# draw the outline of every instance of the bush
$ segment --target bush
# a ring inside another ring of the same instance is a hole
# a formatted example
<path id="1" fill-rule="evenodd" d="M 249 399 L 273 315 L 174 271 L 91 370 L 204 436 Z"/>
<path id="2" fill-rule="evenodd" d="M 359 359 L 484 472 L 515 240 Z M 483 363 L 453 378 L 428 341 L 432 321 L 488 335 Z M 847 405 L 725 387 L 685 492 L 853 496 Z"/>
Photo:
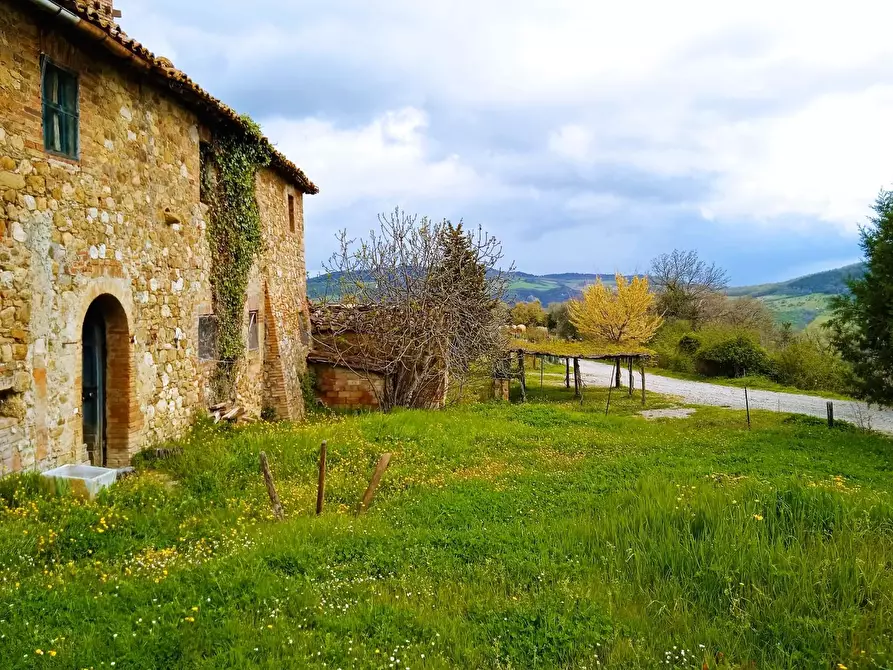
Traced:
<path id="1" fill-rule="evenodd" d="M 677 347 L 680 353 L 693 357 L 701 346 L 701 340 L 695 334 L 687 334 L 680 339 Z"/>
<path id="2" fill-rule="evenodd" d="M 699 350 L 695 357 L 696 367 L 699 373 L 711 376 L 721 376 L 736 377 L 748 374 L 765 374 L 772 376 L 772 363 L 766 351 L 758 344 L 744 335 L 738 335 Z"/>
<path id="3" fill-rule="evenodd" d="M 773 357 L 777 380 L 781 383 L 806 390 L 824 390 L 842 393 L 850 392 L 852 387 L 852 373 L 850 368 L 832 348 L 815 337 L 807 335 L 802 335 L 794 339 Z"/>

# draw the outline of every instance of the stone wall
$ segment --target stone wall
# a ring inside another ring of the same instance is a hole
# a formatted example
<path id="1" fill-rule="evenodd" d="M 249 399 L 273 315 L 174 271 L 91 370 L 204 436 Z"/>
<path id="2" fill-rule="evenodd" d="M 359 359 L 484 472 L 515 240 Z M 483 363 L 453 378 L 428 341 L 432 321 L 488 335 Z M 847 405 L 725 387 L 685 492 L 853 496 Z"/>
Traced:
<path id="1" fill-rule="evenodd" d="M 46 469 L 62 463 L 85 462 L 81 413 L 82 325 L 89 305 L 102 295 L 116 315 L 116 345 L 109 353 L 109 387 L 115 377 L 128 397 L 109 409 L 109 447 L 115 451 L 114 463 L 125 462 L 140 447 L 180 435 L 207 406 L 209 377 L 217 363 L 198 360 L 198 316 L 213 312 L 209 275 L 211 259 L 206 232 L 207 208 L 199 198 L 201 120 L 173 95 L 137 77 L 94 47 L 74 42 L 43 17 L 3 2 L 0 6 L 0 278 L 0 390 L 15 394 L 25 411 L 16 426 L 15 439 L 0 433 L 0 474 L 22 468 Z M 237 400 L 258 414 L 267 394 L 262 383 L 270 363 L 265 363 L 264 323 L 277 323 L 285 413 L 295 419 L 304 413 L 299 390 L 304 367 L 306 320 L 302 214 L 293 235 L 289 231 L 286 182 L 270 170 L 258 176 L 258 196 L 264 228 L 265 253 L 252 273 L 245 314 L 258 309 L 261 348 L 241 361 Z M 40 54 L 79 75 L 80 155 L 77 161 L 55 157 L 43 151 Z M 264 316 L 265 295 L 270 294 L 274 313 Z"/>
<path id="2" fill-rule="evenodd" d="M 380 394 L 383 390 L 383 378 L 371 372 L 368 377 L 360 375 L 344 367 L 327 364 L 314 363 L 310 365 L 316 378 L 315 385 L 318 396 L 325 406 L 334 409 L 377 409 L 379 405 L 376 392 Z"/>

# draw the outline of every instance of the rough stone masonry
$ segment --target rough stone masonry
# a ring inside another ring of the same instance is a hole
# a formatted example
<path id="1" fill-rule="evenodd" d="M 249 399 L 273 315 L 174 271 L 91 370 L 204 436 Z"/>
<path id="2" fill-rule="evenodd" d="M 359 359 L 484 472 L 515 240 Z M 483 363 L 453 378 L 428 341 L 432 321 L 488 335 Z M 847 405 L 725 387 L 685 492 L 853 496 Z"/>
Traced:
<path id="1" fill-rule="evenodd" d="M 59 0 L 58 5 L 81 22 L 62 21 L 27 1 L 0 0 L 0 373 L 0 474 L 90 460 L 84 441 L 84 378 L 86 356 L 82 339 L 88 308 L 100 314 L 104 328 L 103 465 L 122 466 L 142 447 L 181 435 L 214 399 L 209 381 L 217 363 L 213 353 L 199 351 L 200 322 L 213 325 L 213 306 L 209 274 L 213 258 L 207 233 L 208 207 L 200 196 L 201 143 L 232 114 L 173 68 L 168 74 L 182 86 L 164 82 L 166 62 L 151 55 L 109 23 L 113 6 L 106 0 L 97 7 Z M 262 219 L 263 251 L 253 267 L 245 307 L 244 336 L 251 345 L 238 368 L 235 401 L 256 415 L 266 406 L 284 418 L 302 417 L 301 383 L 310 337 L 303 235 L 303 194 L 316 192 L 315 186 L 281 165 L 291 165 L 281 156 L 257 175 L 257 197 Z M 65 156 L 47 149 L 45 75 L 48 62 L 77 81 L 77 156 Z M 83 32 L 88 29 L 109 34 L 105 47 Z M 122 48 L 135 55 L 129 62 L 121 58 Z"/>

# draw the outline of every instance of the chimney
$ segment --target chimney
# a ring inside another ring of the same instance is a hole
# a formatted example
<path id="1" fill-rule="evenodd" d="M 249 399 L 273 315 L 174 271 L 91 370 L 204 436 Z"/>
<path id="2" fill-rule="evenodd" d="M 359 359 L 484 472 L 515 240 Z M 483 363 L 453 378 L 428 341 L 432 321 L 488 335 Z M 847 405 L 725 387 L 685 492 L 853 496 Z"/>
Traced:
<path id="1" fill-rule="evenodd" d="M 120 10 L 115 10 L 113 6 L 114 0 L 93 0 L 90 4 L 99 13 L 101 17 L 109 21 L 114 22 L 122 16 Z"/>

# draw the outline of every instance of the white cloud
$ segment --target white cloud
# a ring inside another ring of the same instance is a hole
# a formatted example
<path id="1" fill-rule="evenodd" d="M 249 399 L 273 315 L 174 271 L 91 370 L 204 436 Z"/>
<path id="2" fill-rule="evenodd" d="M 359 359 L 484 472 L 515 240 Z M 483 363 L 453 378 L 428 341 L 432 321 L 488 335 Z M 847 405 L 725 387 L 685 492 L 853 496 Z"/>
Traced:
<path id="1" fill-rule="evenodd" d="M 498 196 L 501 187 L 492 179 L 477 172 L 457 155 L 437 156 L 428 135 L 428 117 L 422 110 L 411 107 L 384 113 L 363 127 L 341 128 L 329 121 L 314 119 L 299 120 L 274 119 L 261 122 L 264 130 L 283 152 L 299 164 L 320 187 L 321 193 L 313 198 L 313 206 L 318 210 L 343 208 L 354 202 L 366 199 L 394 202 L 412 199 L 419 202 L 454 197 L 468 198 L 477 196 L 486 191 Z"/>
<path id="2" fill-rule="evenodd" d="M 549 149 L 559 156 L 582 162 L 587 162 L 595 158 L 595 153 L 593 149 L 593 132 L 586 127 L 576 124 L 569 124 L 561 127 L 551 133 L 548 142 Z"/>
<path id="3" fill-rule="evenodd" d="M 893 134 L 889 122 L 893 116 L 893 86 L 878 86 L 856 94 L 823 96 L 795 113 L 740 127 L 722 137 L 708 154 L 714 156 L 714 166 L 723 174 L 708 206 L 719 216 L 748 216 L 768 219 L 790 214 L 816 218 L 842 225 L 854 230 L 868 212 L 868 206 L 881 186 L 889 187 L 892 176 Z"/>

